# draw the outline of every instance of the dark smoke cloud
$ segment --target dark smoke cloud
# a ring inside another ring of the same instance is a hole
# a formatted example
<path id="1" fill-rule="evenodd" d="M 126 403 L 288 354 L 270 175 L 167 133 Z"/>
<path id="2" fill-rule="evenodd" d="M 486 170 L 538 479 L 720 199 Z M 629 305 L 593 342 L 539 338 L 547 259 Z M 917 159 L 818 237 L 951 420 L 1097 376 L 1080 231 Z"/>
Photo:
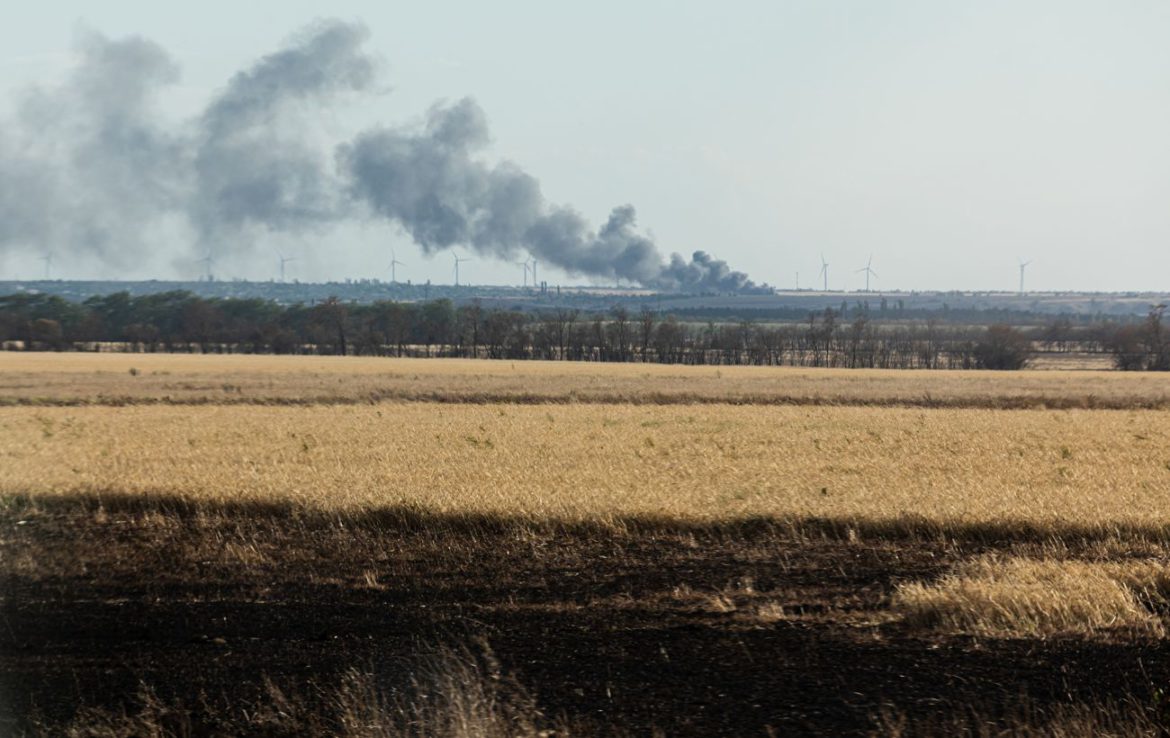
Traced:
<path id="1" fill-rule="evenodd" d="M 618 206 L 596 232 L 575 210 L 547 202 L 536 179 L 510 162 L 490 164 L 481 157 L 491 137 L 483 110 L 471 99 L 434 106 L 416 129 L 374 128 L 340 144 L 321 128 L 322 113 L 348 97 L 375 93 L 377 62 L 362 48 L 369 34 L 361 25 L 330 21 L 311 26 L 278 51 L 236 74 L 196 118 L 178 127 L 162 120 L 154 109 L 158 93 L 178 80 L 178 66 L 161 47 L 137 37 L 113 41 L 91 32 L 78 39 L 78 66 L 62 87 L 27 93 L 0 137 L 0 251 L 49 251 L 93 257 L 113 266 L 128 265 L 156 247 L 162 226 L 185 228 L 188 255 L 248 249 L 267 232 L 305 232 L 372 215 L 397 224 L 428 254 L 460 245 L 487 257 L 514 259 L 522 252 L 574 275 L 606 280 L 620 279 L 669 290 L 739 290 L 753 286 L 746 276 L 700 250 L 689 261 L 676 254 L 666 262 L 651 239 L 637 230 L 634 207 Z"/>
<path id="2" fill-rule="evenodd" d="M 630 204 L 615 208 L 602 228 L 593 234 L 586 220 L 570 208 L 550 206 L 545 200 L 537 180 L 508 162 L 492 166 L 475 156 L 491 141 L 484 111 L 467 97 L 452 105 L 433 107 L 421 131 L 380 129 L 364 133 L 339 152 L 339 162 L 354 195 L 378 214 L 397 223 L 428 253 L 463 244 L 484 255 L 511 260 L 522 250 L 569 273 L 603 279 L 622 279 L 664 289 L 739 290 L 753 286 L 747 277 L 701 251 L 689 263 L 676 253 L 666 266 L 653 241 L 636 230 L 636 212 Z"/>
<path id="3" fill-rule="evenodd" d="M 687 262 L 679 254 L 673 254 L 667 267 L 663 269 L 658 279 L 658 285 L 666 289 L 719 289 L 740 290 L 752 288 L 754 285 L 743 272 L 732 271 L 725 261 L 714 258 L 705 251 L 700 250 L 693 253 L 691 261 Z"/>

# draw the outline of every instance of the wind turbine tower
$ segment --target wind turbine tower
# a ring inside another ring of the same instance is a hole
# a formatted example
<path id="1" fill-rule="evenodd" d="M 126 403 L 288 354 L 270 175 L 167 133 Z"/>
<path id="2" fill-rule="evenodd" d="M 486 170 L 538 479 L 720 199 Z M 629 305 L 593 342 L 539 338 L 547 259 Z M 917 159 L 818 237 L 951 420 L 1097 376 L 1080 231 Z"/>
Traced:
<path id="1" fill-rule="evenodd" d="M 828 270 L 829 265 L 822 252 L 821 258 L 822 266 L 819 275 L 823 280 L 823 291 L 828 292 L 827 282 L 827 278 Z"/>
<path id="2" fill-rule="evenodd" d="M 866 281 L 865 292 L 870 292 L 870 276 L 876 277 L 878 276 L 871 268 L 873 255 L 871 254 L 867 262 L 866 266 L 862 269 L 857 270 L 858 273 L 864 272 L 866 276 Z"/>
<path id="3" fill-rule="evenodd" d="M 406 265 L 403 263 L 396 259 L 396 255 L 393 249 L 391 251 L 392 259 L 390 263 L 391 275 L 391 284 L 397 284 L 396 275 L 396 265 Z"/>
<path id="4" fill-rule="evenodd" d="M 1025 294 L 1024 284 L 1025 270 L 1027 266 L 1031 263 L 1031 260 L 1027 261 L 1020 260 L 1019 265 L 1019 293 L 1021 296 Z"/>
<path id="5" fill-rule="evenodd" d="M 456 287 L 460 286 L 459 275 L 459 267 L 461 262 L 471 261 L 471 257 L 460 257 L 456 254 L 454 254 L 454 267 L 455 285 Z"/>
<path id="6" fill-rule="evenodd" d="M 280 261 L 280 282 L 283 283 L 286 281 L 285 276 L 286 271 L 285 267 L 288 262 L 295 261 L 297 257 L 286 257 L 278 251 L 277 253 Z"/>
<path id="7" fill-rule="evenodd" d="M 44 278 L 47 282 L 51 277 L 51 267 L 53 255 L 53 252 L 49 251 L 39 258 L 41 260 L 45 262 L 45 271 Z"/>
<path id="8" fill-rule="evenodd" d="M 522 266 L 523 270 L 523 287 L 527 288 L 528 284 L 528 280 L 529 264 L 528 260 L 520 262 L 515 262 L 515 264 Z"/>

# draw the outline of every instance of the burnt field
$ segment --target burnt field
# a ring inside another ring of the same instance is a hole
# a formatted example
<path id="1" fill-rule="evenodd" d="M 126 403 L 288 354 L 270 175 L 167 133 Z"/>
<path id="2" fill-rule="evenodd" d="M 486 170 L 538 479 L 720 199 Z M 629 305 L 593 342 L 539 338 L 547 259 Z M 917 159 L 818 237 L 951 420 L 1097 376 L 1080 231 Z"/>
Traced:
<path id="1" fill-rule="evenodd" d="M 152 725 L 171 734 L 404 735 L 420 693 L 419 675 L 434 672 L 436 655 L 461 660 L 462 678 L 486 682 L 490 703 L 517 713 L 507 719 L 574 735 L 948 734 L 957 727 L 1039 725 L 1078 716 L 1099 725 L 1155 726 L 1160 715 L 1157 691 L 1170 677 L 1170 648 L 1155 634 L 1122 630 L 1041 638 L 982 638 L 909 624 L 890 605 L 899 582 L 931 580 L 971 557 L 1035 552 L 1039 545 L 980 527 L 940 537 L 858 530 L 821 521 L 737 521 L 703 525 L 645 517 L 593 525 L 428 514 L 401 508 L 337 515 L 282 505 L 195 505 L 179 500 L 107 496 L 11 501 L 3 513 L 2 725 L 8 733 L 138 735 Z M 1063 546 L 1062 557 L 1089 559 L 1149 556 L 1151 544 L 1108 543 L 1088 537 Z M 374 715 L 355 728 L 351 692 L 356 680 Z"/>

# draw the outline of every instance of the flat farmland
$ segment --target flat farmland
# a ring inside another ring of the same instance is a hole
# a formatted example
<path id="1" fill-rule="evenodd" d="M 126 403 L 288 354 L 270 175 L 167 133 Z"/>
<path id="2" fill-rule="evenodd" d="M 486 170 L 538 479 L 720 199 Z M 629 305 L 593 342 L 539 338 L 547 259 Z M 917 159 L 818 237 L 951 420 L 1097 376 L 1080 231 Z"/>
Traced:
<path id="1" fill-rule="evenodd" d="M 11 352 L 0 354 L 0 405 L 159 404 L 342 404 L 406 401 L 446 403 L 768 404 L 1020 408 L 1170 408 L 1170 378 L 1155 373 L 1100 371 L 988 371 L 807 369 L 790 367 L 713 366 L 525 361 L 505 361 L 286 356 L 77 353 L 56 354 Z"/>
<path id="2" fill-rule="evenodd" d="M 699 521 L 764 517 L 781 520 L 834 519 L 864 523 L 907 518 L 940 527 L 1017 522 L 1032 525 L 1103 527 L 1121 525 L 1159 531 L 1170 524 L 1170 411 L 1059 411 L 835 407 L 446 404 L 409 403 L 332 407 L 175 406 L 7 408 L 0 417 L 0 456 L 5 470 L 0 493 L 65 496 L 83 494 L 167 495 L 214 504 L 248 501 L 306 505 L 328 510 L 364 510 L 406 505 L 444 513 L 603 521 L 636 515 Z"/>
<path id="3" fill-rule="evenodd" d="M 900 735 L 1162 735 L 1169 725 L 1160 694 L 1170 679 L 1170 415 L 1170 377 L 1102 372 L 935 373 L 291 357 L 0 354 L 0 729 L 19 735 Z"/>

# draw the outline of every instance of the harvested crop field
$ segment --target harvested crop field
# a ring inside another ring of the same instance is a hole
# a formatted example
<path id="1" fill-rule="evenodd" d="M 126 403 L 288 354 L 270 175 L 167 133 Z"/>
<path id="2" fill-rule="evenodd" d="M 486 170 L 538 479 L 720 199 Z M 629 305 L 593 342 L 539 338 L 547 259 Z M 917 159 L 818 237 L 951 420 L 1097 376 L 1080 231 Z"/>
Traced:
<path id="1" fill-rule="evenodd" d="M 1162 696 L 1170 680 L 1170 411 L 1159 409 L 1170 386 L 1165 376 L 1044 372 L 955 374 L 540 364 L 421 360 L 0 354 L 0 711 L 0 733 L 20 735 L 719 735 L 1162 735 L 1170 724 Z"/>
<path id="2" fill-rule="evenodd" d="M 10 408 L 0 414 L 0 456 L 5 468 L 0 493 L 177 495 L 193 501 L 290 503 L 333 509 L 412 505 L 446 514 L 487 514 L 601 521 L 630 515 L 705 521 L 759 517 L 789 520 L 822 518 L 862 524 L 906 519 L 947 528 L 984 524 L 1101 528 L 1116 526 L 1170 532 L 1170 411 L 1013 411 L 844 407 L 439 405 L 412 403 L 341 407 L 153 406 L 124 407 Z"/>
<path id="3" fill-rule="evenodd" d="M 449 403 L 721 404 L 840 405 L 999 408 L 1170 408 L 1170 378 L 1159 373 L 1096 371 L 985 371 L 808 369 L 788 367 L 712 366 L 524 361 L 237 355 L 0 353 L 0 405 L 255 404 L 356 404 L 398 401 Z"/>

